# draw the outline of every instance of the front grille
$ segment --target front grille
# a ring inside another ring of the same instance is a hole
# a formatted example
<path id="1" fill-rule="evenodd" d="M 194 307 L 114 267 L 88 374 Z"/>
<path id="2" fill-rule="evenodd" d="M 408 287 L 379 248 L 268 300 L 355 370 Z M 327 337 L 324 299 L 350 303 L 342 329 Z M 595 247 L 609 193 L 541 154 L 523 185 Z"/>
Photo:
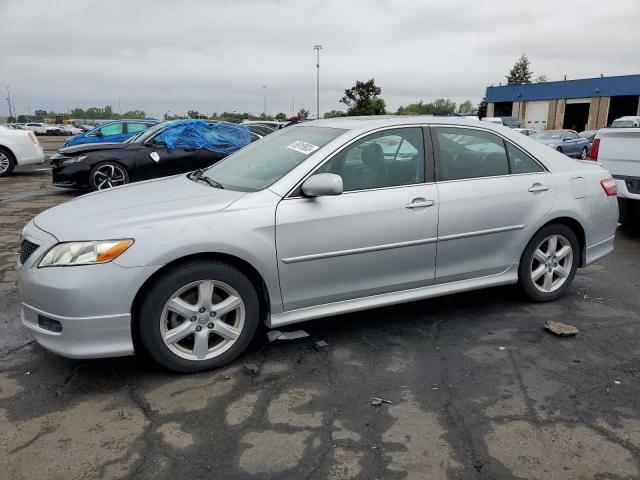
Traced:
<path id="1" fill-rule="evenodd" d="M 20 254 L 20 261 L 23 265 L 29 258 L 39 247 L 39 245 L 33 243 L 27 240 L 23 240 L 21 243 Z"/>

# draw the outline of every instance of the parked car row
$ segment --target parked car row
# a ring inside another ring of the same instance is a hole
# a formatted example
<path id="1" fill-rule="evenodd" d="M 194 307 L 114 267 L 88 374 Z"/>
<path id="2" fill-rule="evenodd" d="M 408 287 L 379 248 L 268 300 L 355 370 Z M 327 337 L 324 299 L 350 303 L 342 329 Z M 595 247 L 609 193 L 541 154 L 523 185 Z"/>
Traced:
<path id="1" fill-rule="evenodd" d="M 84 179 L 115 184 L 112 172 L 94 169 L 96 165 L 113 165 L 131 156 L 130 178 L 158 176 L 150 173 L 169 164 L 170 149 L 180 158 L 176 165 L 198 160 L 182 150 L 199 146 L 232 154 L 203 169 L 84 196 L 41 213 L 24 228 L 18 269 L 23 321 L 43 347 L 67 357 L 86 358 L 130 355 L 143 348 L 161 365 L 179 372 L 192 372 L 225 365 L 244 352 L 262 321 L 272 329 L 307 320 L 491 286 L 518 283 L 532 301 L 551 301 L 566 292 L 579 267 L 587 266 L 612 251 L 618 216 L 616 200 L 617 184 L 597 162 L 570 161 L 559 152 L 514 131 L 487 123 L 440 117 L 330 118 L 288 126 L 240 149 L 233 139 L 249 143 L 248 127 L 234 124 L 227 138 L 206 122 L 158 124 L 123 144 L 77 146 L 62 150 L 57 160 L 64 169 L 82 165 Z M 72 149 L 95 148 L 74 156 Z"/>

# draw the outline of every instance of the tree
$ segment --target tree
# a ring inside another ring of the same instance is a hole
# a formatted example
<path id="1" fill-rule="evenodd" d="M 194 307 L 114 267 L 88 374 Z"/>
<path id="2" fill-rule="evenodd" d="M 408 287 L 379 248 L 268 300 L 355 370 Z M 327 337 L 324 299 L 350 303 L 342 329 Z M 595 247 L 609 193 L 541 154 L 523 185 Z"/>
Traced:
<path id="1" fill-rule="evenodd" d="M 285 113 L 279 112 L 281 113 L 276 114 L 274 118 L 279 121 L 284 121 L 288 118 L 287 117 Z"/>
<path id="2" fill-rule="evenodd" d="M 133 111 L 128 111 L 123 114 L 122 116 L 123 118 L 136 119 L 141 119 L 146 117 L 146 115 L 145 111 L 141 110 L 131 110 Z"/>
<path id="3" fill-rule="evenodd" d="M 436 100 L 432 103 L 433 109 L 432 114 L 437 115 L 443 116 L 452 115 L 455 111 L 456 107 L 456 103 L 450 100 L 441 98 Z"/>
<path id="4" fill-rule="evenodd" d="M 479 103 L 478 108 L 478 118 L 482 118 L 486 117 L 487 111 L 487 105 L 486 98 L 483 97 L 482 101 Z"/>
<path id="5" fill-rule="evenodd" d="M 303 108 L 301 109 L 300 109 L 297 116 L 301 119 L 307 119 L 309 116 L 310 112 L 307 110 Z"/>
<path id="6" fill-rule="evenodd" d="M 340 103 L 344 103 L 348 108 L 347 115 L 376 115 L 385 114 L 385 101 L 380 97 L 381 93 L 381 89 L 375 85 L 373 78 L 365 82 L 356 81 L 355 87 L 345 90 L 345 95 L 340 99 Z"/>
<path id="7" fill-rule="evenodd" d="M 526 55 L 523 54 L 516 62 L 510 71 L 507 77 L 507 84 L 530 84 L 531 82 L 532 73 L 530 70 L 530 63 Z"/>
<path id="8" fill-rule="evenodd" d="M 544 83 L 548 82 L 548 78 L 546 74 L 545 73 L 541 73 L 535 78 L 534 82 L 537 83 Z"/>
<path id="9" fill-rule="evenodd" d="M 475 109 L 471 101 L 468 100 L 463 102 L 459 105 L 458 112 L 462 114 L 466 114 L 473 113 Z"/>
<path id="10" fill-rule="evenodd" d="M 326 112 L 324 113 L 323 118 L 331 118 L 342 117 L 346 116 L 346 113 L 342 111 L 334 110 L 330 110 L 332 111 Z"/>

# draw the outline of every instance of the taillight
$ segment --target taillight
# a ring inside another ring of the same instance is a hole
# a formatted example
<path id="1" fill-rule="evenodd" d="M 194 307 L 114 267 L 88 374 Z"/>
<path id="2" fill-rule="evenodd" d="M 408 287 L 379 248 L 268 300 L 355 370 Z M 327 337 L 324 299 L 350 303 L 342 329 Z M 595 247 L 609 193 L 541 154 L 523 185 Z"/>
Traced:
<path id="1" fill-rule="evenodd" d="M 39 143 L 37 138 L 36 137 L 33 132 L 29 131 L 28 134 L 29 137 L 33 144 L 37 145 Z"/>
<path id="2" fill-rule="evenodd" d="M 616 180 L 612 178 L 606 178 L 608 179 L 601 180 L 601 182 L 600 183 L 607 196 L 616 196 L 618 193 L 618 189 Z"/>
<path id="3" fill-rule="evenodd" d="M 593 160 L 597 160 L 598 158 L 600 139 L 598 138 L 593 141 L 593 143 L 591 149 L 590 159 Z"/>

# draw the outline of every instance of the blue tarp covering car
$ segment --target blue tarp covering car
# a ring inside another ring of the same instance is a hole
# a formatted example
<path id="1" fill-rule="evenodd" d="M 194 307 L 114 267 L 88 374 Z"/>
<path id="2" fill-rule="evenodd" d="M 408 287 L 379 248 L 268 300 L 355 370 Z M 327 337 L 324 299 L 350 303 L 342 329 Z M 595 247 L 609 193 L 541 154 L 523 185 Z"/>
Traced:
<path id="1" fill-rule="evenodd" d="M 201 120 L 179 120 L 170 123 L 160 134 L 155 137 L 155 142 L 165 144 L 168 151 L 180 148 L 206 149 L 210 151 L 227 155 L 251 143 L 250 131 L 246 126 L 222 121 L 211 124 Z"/>

